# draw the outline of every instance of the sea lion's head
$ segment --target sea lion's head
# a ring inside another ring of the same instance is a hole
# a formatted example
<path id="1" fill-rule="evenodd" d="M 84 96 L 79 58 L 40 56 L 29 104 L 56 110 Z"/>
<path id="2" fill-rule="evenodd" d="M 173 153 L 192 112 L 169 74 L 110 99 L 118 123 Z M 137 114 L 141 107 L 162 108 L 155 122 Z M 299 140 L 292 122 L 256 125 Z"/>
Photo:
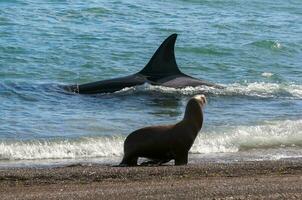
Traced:
<path id="1" fill-rule="evenodd" d="M 199 103 L 201 107 L 204 107 L 206 105 L 207 101 L 205 95 L 201 94 L 203 95 L 196 95 L 192 98 L 194 99 Z"/>
<path id="2" fill-rule="evenodd" d="M 206 99 L 205 95 L 196 95 L 190 99 L 187 104 L 185 114 L 184 116 L 184 120 L 192 125 L 192 128 L 196 129 L 197 132 L 201 129 L 203 121 L 203 110 L 202 110 L 206 103 L 207 102 Z"/>

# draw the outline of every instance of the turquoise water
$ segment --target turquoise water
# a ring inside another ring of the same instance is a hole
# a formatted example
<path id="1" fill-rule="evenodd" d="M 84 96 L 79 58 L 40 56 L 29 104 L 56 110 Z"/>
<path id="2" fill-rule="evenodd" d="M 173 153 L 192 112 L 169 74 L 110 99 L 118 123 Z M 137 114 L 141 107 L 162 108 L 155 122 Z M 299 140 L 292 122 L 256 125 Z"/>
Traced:
<path id="1" fill-rule="evenodd" d="M 204 126 L 190 153 L 203 156 L 254 151 L 259 152 L 278 149 L 278 158 L 302 155 L 302 36 L 302 4 L 300 0 L 284 1 L 274 0 L 254 1 L 204 0 L 153 1 L 149 2 L 137 0 L 104 2 L 93 0 L 60 1 L 0 0 L 0 158 L 1 162 L 52 159 L 89 159 L 118 157 L 122 155 L 122 144 L 125 137 L 133 130 L 149 125 L 172 123 L 181 119 L 187 100 L 195 94 L 206 93 L 209 102 L 205 110 L 205 119 Z M 183 72 L 195 77 L 224 85 L 227 89 L 199 88 L 174 89 L 145 85 L 126 89 L 113 94 L 85 95 L 65 93 L 60 86 L 69 84 L 90 82 L 132 74 L 142 69 L 164 39 L 172 33 L 179 33 L 175 50 L 178 65 Z M 274 158 L 275 153 L 265 159 Z"/>

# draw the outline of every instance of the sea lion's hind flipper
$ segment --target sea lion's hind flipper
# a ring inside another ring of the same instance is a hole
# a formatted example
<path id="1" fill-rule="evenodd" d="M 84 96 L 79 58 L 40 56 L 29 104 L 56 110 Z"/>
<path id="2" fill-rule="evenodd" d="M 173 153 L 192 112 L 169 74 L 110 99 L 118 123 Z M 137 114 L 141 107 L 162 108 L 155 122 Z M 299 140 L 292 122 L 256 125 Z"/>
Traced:
<path id="1" fill-rule="evenodd" d="M 137 166 L 137 163 L 138 157 L 128 156 L 124 156 L 122 162 L 117 166 L 120 167 L 124 167 L 133 166 Z"/>

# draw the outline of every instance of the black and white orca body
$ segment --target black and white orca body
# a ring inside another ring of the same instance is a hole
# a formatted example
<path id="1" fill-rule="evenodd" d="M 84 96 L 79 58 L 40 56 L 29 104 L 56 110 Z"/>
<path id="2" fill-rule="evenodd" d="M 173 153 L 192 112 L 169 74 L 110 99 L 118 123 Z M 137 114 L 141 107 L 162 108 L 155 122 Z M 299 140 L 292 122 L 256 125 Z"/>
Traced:
<path id="1" fill-rule="evenodd" d="M 203 85 L 218 88 L 223 88 L 222 86 L 202 80 L 191 77 L 181 72 L 178 67 L 176 62 L 174 50 L 177 34 L 172 34 L 163 42 L 154 54 L 146 66 L 139 72 L 135 74 L 123 77 L 110 79 L 79 85 L 74 85 L 64 87 L 68 91 L 84 94 L 109 93 L 115 92 L 127 87 L 131 87 L 147 83 L 152 85 L 156 85 L 175 88 L 184 88 L 189 86 L 194 87 Z"/>

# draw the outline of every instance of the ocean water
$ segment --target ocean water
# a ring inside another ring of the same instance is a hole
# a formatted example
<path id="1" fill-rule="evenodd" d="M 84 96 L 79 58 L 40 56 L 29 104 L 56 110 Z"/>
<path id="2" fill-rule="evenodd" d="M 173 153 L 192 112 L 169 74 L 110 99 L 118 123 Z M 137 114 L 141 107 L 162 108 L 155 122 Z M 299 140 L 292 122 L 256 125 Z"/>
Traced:
<path id="1" fill-rule="evenodd" d="M 236 0 L 177 0 L 149 1 L 135 0 L 117 1 L 79 0 L 64 1 L 50 0 L 0 0 L 0 166 L 51 163 L 73 162 L 77 161 L 117 163 L 123 154 L 123 142 L 126 136 L 135 129 L 151 125 L 174 123 L 182 118 L 186 103 L 193 95 L 203 93 L 208 97 L 208 104 L 204 111 L 205 119 L 203 128 L 200 132 L 190 152 L 190 157 L 198 157 L 205 160 L 216 161 L 297 158 L 302 157 L 302 4 L 300 0 L 283 1 L 279 0 L 254 0 L 250 1 Z M 192 76 L 226 86 L 225 90 L 204 87 L 175 89 L 146 85 L 130 88 L 111 94 L 87 95 L 71 94 L 62 90 L 60 86 L 77 83 L 84 83 L 127 75 L 137 72 L 144 67 L 162 41 L 173 32 L 178 34 L 175 51 L 178 65 L 183 72 Z"/>

